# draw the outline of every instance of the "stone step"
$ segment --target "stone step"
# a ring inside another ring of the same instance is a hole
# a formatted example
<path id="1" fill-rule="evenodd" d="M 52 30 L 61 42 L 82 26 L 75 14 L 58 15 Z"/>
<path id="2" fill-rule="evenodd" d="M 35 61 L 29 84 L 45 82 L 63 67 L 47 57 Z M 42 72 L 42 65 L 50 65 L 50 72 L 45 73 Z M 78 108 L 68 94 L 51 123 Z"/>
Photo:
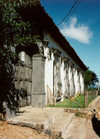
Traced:
<path id="1" fill-rule="evenodd" d="M 93 130 L 91 122 L 91 120 L 88 120 L 84 118 L 75 117 L 67 129 L 66 133 L 65 134 L 64 139 L 100 139 L 95 133 Z"/>
<path id="2" fill-rule="evenodd" d="M 75 115 L 72 113 L 63 112 L 60 116 L 59 114 L 59 118 L 58 116 L 54 122 L 53 122 L 49 128 L 49 129 L 52 135 L 53 134 L 60 135 L 62 137 L 66 136 L 65 135 L 65 133 L 72 120 Z"/>
<path id="3" fill-rule="evenodd" d="M 45 130 L 51 129 L 50 128 L 52 124 L 53 123 L 60 117 L 61 117 L 64 112 L 64 109 L 59 110 L 61 111 L 56 112 L 56 115 L 52 116 L 51 117 L 50 119 L 49 117 L 47 118 L 48 120 L 43 123 L 44 127 L 44 131 Z M 46 114 L 47 116 L 49 115 L 47 114 Z"/>
<path id="4" fill-rule="evenodd" d="M 64 114 L 64 109 L 60 108 L 33 108 L 30 106 L 26 106 L 28 107 L 24 107 L 20 108 L 20 113 L 17 114 L 17 116 L 13 117 L 7 119 L 10 124 L 26 125 L 26 126 L 37 129 L 41 128 L 45 130 L 49 128 L 54 121 L 61 115 L 62 115 L 63 112 Z"/>
<path id="5" fill-rule="evenodd" d="M 64 137 L 66 139 L 84 139 L 82 132 L 84 132 L 84 128 L 83 130 L 84 124 L 86 119 L 77 117 L 74 117 L 73 121 L 71 123 L 67 129 L 67 130 Z"/>

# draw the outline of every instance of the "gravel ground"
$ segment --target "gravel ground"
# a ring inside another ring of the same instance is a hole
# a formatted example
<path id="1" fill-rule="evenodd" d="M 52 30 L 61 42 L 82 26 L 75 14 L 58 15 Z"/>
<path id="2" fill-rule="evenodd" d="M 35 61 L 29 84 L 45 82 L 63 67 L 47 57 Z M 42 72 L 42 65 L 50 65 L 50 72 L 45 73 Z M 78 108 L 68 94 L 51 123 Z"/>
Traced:
<path id="1" fill-rule="evenodd" d="M 6 122 L 4 122 L 0 121 L 0 139 L 49 139 L 49 136 L 44 134 L 44 133 L 39 134 L 36 130 L 30 128 L 18 126 L 12 125 L 10 125 Z"/>

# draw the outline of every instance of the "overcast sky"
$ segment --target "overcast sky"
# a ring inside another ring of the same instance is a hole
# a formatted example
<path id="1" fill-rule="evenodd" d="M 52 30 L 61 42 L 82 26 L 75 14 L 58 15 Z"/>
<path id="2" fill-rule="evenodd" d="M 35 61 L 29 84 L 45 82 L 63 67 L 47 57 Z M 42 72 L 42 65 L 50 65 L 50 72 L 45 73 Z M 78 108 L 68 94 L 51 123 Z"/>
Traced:
<path id="1" fill-rule="evenodd" d="M 66 23 L 66 19 L 59 27 L 63 35 L 64 35 L 71 45 L 75 50 L 87 67 L 88 67 L 98 75 L 100 75 L 100 0 L 81 0 L 81 2 L 69 20 Z M 42 6 L 44 6 L 44 7 L 46 11 L 53 19 L 56 24 L 57 24 L 65 17 L 75 1 L 76 0 L 41 0 Z M 100 76 L 98 76 L 99 78 L 100 80 Z M 60 27 L 63 26 L 63 28 Z"/>

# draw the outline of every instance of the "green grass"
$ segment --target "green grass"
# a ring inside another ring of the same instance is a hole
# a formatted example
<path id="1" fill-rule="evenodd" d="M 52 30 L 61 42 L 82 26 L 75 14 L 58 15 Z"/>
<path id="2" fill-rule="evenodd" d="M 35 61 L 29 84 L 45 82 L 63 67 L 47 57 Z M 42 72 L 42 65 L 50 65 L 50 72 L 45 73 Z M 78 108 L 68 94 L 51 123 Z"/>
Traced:
<path id="1" fill-rule="evenodd" d="M 57 103 L 55 107 L 60 107 L 71 108 L 84 108 L 85 106 L 85 102 L 84 95 L 82 95 L 75 97 L 73 102 L 72 100 L 71 102 L 71 99 L 68 99 L 61 102 Z M 89 95 L 88 98 L 88 104 L 96 98 L 96 96 L 92 97 L 94 96 Z M 49 107 L 54 107 L 54 106 L 49 105 L 51 106 Z M 79 105 L 78 106 L 78 104 L 79 104 Z"/>

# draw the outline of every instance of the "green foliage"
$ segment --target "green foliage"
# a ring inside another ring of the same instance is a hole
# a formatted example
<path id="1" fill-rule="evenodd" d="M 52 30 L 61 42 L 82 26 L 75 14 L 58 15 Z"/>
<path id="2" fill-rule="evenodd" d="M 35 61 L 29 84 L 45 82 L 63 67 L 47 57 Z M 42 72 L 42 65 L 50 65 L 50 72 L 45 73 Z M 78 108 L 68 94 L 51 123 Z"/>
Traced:
<path id="1" fill-rule="evenodd" d="M 0 110 L 2 113 L 3 109 L 3 102 L 6 102 L 8 106 L 11 110 L 16 110 L 16 108 L 18 105 L 16 99 L 17 101 L 18 94 L 17 96 L 17 91 L 15 87 L 14 74 L 14 65 L 18 59 L 18 58 L 15 52 L 11 51 L 11 49 L 9 48 L 13 47 L 15 48 L 21 46 L 19 47 L 24 47 L 33 45 L 39 38 L 40 37 L 36 35 L 36 36 L 32 34 L 31 27 L 31 25 L 29 21 L 24 21 L 20 14 L 17 11 L 17 9 L 21 9 L 26 7 L 30 8 L 31 7 L 36 6 L 40 4 L 38 0 L 0 0 L 0 20 L 1 18 L 0 27 Z"/>
<path id="2" fill-rule="evenodd" d="M 97 89 L 94 87 L 89 86 L 88 89 L 88 91 L 95 91 Z"/>
<path id="3" fill-rule="evenodd" d="M 92 71 L 91 70 L 87 70 L 85 73 L 84 79 L 85 83 L 85 84 L 87 88 L 92 85 L 95 85 L 98 81 L 97 75 Z"/>
<path id="4" fill-rule="evenodd" d="M 38 0 L 27 0 L 29 1 L 21 0 L 15 0 L 11 1 L 11 0 L 5 2 L 2 0 L 0 2 L 1 7 L 2 19 L 2 32 L 3 36 L 2 36 L 4 41 L 3 44 L 8 46 L 12 45 L 13 46 L 25 46 L 31 44 L 35 42 L 34 36 L 32 36 L 31 31 L 31 26 L 29 22 L 30 21 L 23 21 L 22 17 L 17 13 L 16 9 L 23 7 L 29 6 L 30 9 L 30 6 L 34 5 L 34 6 L 39 3 Z"/>
<path id="5" fill-rule="evenodd" d="M 67 99 L 63 101 L 56 104 L 56 106 L 50 105 L 50 107 L 58 107 L 71 108 L 79 108 L 83 107 L 81 108 L 85 108 L 85 98 L 84 94 L 82 94 L 80 95 L 76 97 L 75 96 L 73 102 L 71 99 Z M 88 94 L 88 104 L 96 98 L 95 94 L 94 97 L 91 93 L 89 96 Z M 79 112 L 78 114 L 80 114 Z M 81 105 L 78 105 L 79 104 Z M 81 106 L 81 107 L 80 107 L 80 106 Z"/>
<path id="6" fill-rule="evenodd" d="M 74 97 L 74 98 L 73 102 L 71 99 L 67 99 L 63 101 L 56 104 L 56 107 L 60 107 L 73 108 L 80 108 L 80 106 L 75 102 L 77 102 L 83 107 L 85 107 L 84 99 L 84 95 L 78 95 L 80 96 Z M 74 102 L 74 100 L 75 100 L 75 101 Z"/>

